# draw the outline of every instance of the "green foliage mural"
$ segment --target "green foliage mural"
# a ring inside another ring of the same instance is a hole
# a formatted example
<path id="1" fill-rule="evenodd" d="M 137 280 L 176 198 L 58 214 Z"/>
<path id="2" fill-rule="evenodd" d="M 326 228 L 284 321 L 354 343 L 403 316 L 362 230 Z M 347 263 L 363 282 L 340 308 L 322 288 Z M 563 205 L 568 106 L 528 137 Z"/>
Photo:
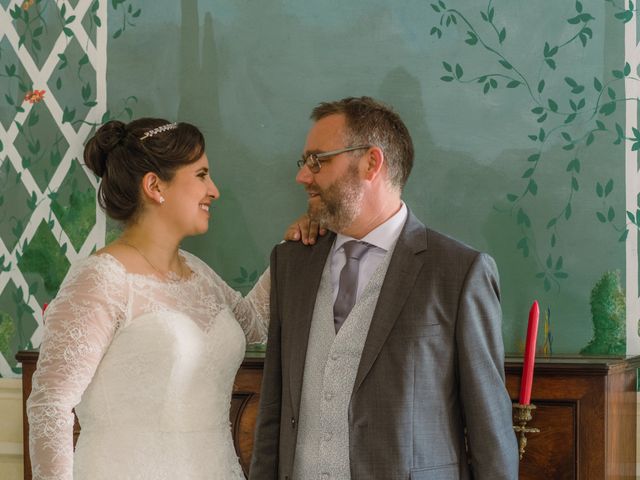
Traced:
<path id="1" fill-rule="evenodd" d="M 638 82 L 637 61 L 625 57 L 624 27 L 636 19 L 636 1 L 554 2 L 439 0 L 393 3 L 383 0 L 308 2 L 229 2 L 225 0 L 93 0 L 0 2 L 0 90 L 0 311 L 12 318 L 13 333 L 5 333 L 11 352 L 0 357 L 0 375 L 19 375 L 12 352 L 41 340 L 41 306 L 54 294 L 69 265 L 117 237 L 120 226 L 106 220 L 94 202 L 97 180 L 82 167 L 81 146 L 98 124 L 115 117 L 152 116 L 194 123 L 204 131 L 212 174 L 222 194 L 214 205 L 209 233 L 185 240 L 183 247 L 199 255 L 235 288 L 246 294 L 268 263 L 269 253 L 287 224 L 306 208 L 304 190 L 295 183 L 295 161 L 303 147 L 310 111 L 318 102 L 353 95 L 371 95 L 393 105 L 407 122 L 416 146 L 416 163 L 404 193 L 406 204 L 428 225 L 495 256 L 501 275 L 505 351 L 516 353 L 524 337 L 528 309 L 534 298 L 553 311 L 553 354 L 578 353 L 592 338 L 590 292 L 605 271 L 624 270 L 626 245 L 640 223 L 640 213 L 625 203 L 625 145 L 640 147 L 640 133 L 626 124 L 625 114 L 638 100 L 625 91 L 625 83 Z"/>
<path id="2" fill-rule="evenodd" d="M 0 361 L 0 376 L 19 373 L 14 357 L 16 350 L 32 347 L 31 336 L 38 337 L 37 327 L 42 306 L 54 297 L 72 261 L 104 244 L 104 219 L 96 210 L 96 179 L 81 166 L 83 142 L 96 126 L 112 118 L 131 119 L 137 98 L 130 95 L 116 98 L 113 109 L 106 108 L 105 93 L 107 0 L 90 0 L 58 3 L 52 0 L 26 0 L 7 9 L 11 23 L 3 26 L 0 38 L 0 73 L 2 92 L 0 115 L 0 216 L 3 220 L 0 229 L 0 259 L 3 275 L 10 279 L 0 297 L 2 316 L 0 345 L 4 356 Z M 111 39 L 125 38 L 143 11 L 128 0 L 111 0 L 110 9 L 122 24 L 110 33 Z"/>
<path id="3" fill-rule="evenodd" d="M 635 81 L 640 79 L 632 75 L 631 66 L 626 63 L 600 77 L 594 72 L 593 78 L 577 79 L 572 77 L 570 68 L 565 68 L 567 58 L 563 53 L 574 43 L 588 49 L 593 39 L 592 23 L 598 21 L 579 0 L 575 2 L 575 12 L 565 21 L 572 28 L 561 42 L 554 44 L 546 40 L 536 59 L 511 58 L 502 47 L 508 36 L 507 19 L 501 18 L 492 0 L 482 10 L 463 12 L 441 1 L 430 5 L 441 16 L 438 25 L 433 26 L 430 33 L 440 39 L 450 28 L 466 32 L 464 43 L 470 48 L 480 50 L 479 55 L 486 55 L 486 64 L 490 70 L 469 75 L 462 64 L 444 61 L 442 82 L 455 82 L 468 87 L 476 83 L 482 95 L 489 95 L 499 88 L 516 89 L 525 96 L 530 108 L 529 113 L 540 127 L 527 135 L 533 146 L 522 167 L 520 191 L 506 192 L 505 197 L 509 206 L 496 205 L 496 209 L 511 217 L 520 230 L 521 236 L 514 247 L 525 257 L 533 256 L 538 267 L 535 277 L 541 281 L 546 292 L 569 278 L 569 273 L 564 265 L 565 253 L 560 241 L 564 230 L 570 226 L 577 194 L 582 187 L 601 199 L 601 207 L 593 212 L 593 219 L 609 227 L 619 242 L 624 242 L 628 234 L 627 219 L 638 227 L 638 214 L 619 210 L 608 200 L 615 187 L 613 178 L 604 178 L 593 186 L 584 184 L 581 180 L 585 153 L 594 143 L 605 142 L 620 146 L 626 138 L 623 127 L 614 115 L 620 104 L 638 99 L 624 97 L 624 79 L 631 76 Z M 544 233 L 534 229 L 527 207 L 535 202 L 540 190 L 538 172 L 543 162 L 553 162 L 557 175 L 565 178 L 565 202 L 555 211 L 546 212 Z M 629 22 L 634 16 L 634 4 L 630 0 L 628 9 L 621 8 L 614 16 L 622 22 Z M 526 76 L 521 70 L 522 63 L 539 63 L 538 75 L 534 77 Z M 563 155 L 549 154 L 550 143 L 562 142 Z M 640 148 L 640 132 L 634 127 L 633 150 Z M 553 93 L 549 92 L 549 84 L 556 83 Z"/>

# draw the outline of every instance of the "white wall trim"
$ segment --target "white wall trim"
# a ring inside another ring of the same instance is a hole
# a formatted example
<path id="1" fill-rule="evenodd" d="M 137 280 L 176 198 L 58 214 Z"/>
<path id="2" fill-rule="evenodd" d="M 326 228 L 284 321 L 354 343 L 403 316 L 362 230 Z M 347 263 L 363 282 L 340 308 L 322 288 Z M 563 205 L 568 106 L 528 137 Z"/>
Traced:
<path id="1" fill-rule="evenodd" d="M 15 442 L 0 442 L 0 458 L 5 457 L 11 457 L 11 458 L 15 457 L 22 458 L 23 456 L 23 444 Z"/>
<path id="2" fill-rule="evenodd" d="M 22 400 L 22 384 L 21 379 L 4 378 L 0 378 L 0 400 Z"/>

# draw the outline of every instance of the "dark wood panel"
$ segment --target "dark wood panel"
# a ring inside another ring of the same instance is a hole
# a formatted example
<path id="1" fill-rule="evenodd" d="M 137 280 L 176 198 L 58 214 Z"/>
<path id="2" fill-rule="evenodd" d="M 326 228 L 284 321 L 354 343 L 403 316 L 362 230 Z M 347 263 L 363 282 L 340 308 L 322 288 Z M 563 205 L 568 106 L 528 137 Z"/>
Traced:
<path id="1" fill-rule="evenodd" d="M 640 357 L 627 358 L 560 358 L 536 360 L 532 399 L 537 408 L 530 426 L 541 428 L 539 433 L 529 435 L 527 449 L 520 466 L 520 480 L 635 480 L 636 452 L 636 372 L 640 365 Z M 253 448 L 253 433 L 257 419 L 263 359 L 246 358 L 236 377 L 230 412 L 234 444 L 245 474 L 248 472 Z M 507 388 L 513 401 L 517 401 L 520 385 L 521 359 L 508 358 L 505 364 Z M 17 358 L 23 365 L 23 402 L 31 392 L 31 378 L 36 366 L 37 352 L 28 351 L 18 353 Z M 28 446 L 28 422 L 24 414 L 24 456 L 25 479 L 32 480 Z M 76 424 L 75 437 L 80 429 Z"/>
<path id="2" fill-rule="evenodd" d="M 577 403 L 571 402 L 538 401 L 533 419 L 530 426 L 541 428 L 539 433 L 529 435 L 525 456 L 520 465 L 520 478 L 527 479 L 534 479 L 547 478 L 557 480 L 575 480 L 577 476 Z"/>

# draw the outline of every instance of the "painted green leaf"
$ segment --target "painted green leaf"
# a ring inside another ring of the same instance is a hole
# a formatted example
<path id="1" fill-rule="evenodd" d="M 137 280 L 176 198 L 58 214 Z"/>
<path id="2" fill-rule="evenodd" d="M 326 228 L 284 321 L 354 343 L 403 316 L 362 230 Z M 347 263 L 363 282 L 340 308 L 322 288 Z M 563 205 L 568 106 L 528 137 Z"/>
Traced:
<path id="1" fill-rule="evenodd" d="M 99 17 L 94 15 L 93 18 L 94 23 L 99 27 L 101 27 L 102 23 L 100 18 Z"/>
<path id="2" fill-rule="evenodd" d="M 596 185 L 596 193 L 598 197 L 602 198 L 604 194 L 604 190 L 602 184 L 601 186 L 600 182 L 597 182 Z"/>
<path id="3" fill-rule="evenodd" d="M 552 99 L 548 99 L 548 104 L 551 111 L 556 112 L 557 112 L 558 108 L 558 106 L 556 102 Z"/>
<path id="4" fill-rule="evenodd" d="M 579 185 L 577 180 L 575 176 L 573 178 L 572 176 L 571 186 L 572 190 L 577 191 L 579 190 Z"/>
<path id="5" fill-rule="evenodd" d="M 616 109 L 616 102 L 615 103 L 614 101 L 603 104 L 600 109 L 599 112 L 607 116 L 612 114 Z"/>
<path id="6" fill-rule="evenodd" d="M 620 70 L 612 70 L 612 75 L 616 78 L 621 79 L 624 77 L 624 73 Z"/>
<path id="7" fill-rule="evenodd" d="M 566 21 L 570 24 L 577 24 L 581 22 L 580 17 L 580 15 L 578 15 L 576 16 L 571 18 Z"/>
<path id="8" fill-rule="evenodd" d="M 564 123 L 564 124 L 568 124 L 572 122 L 576 118 L 576 114 L 574 113 L 572 113 L 565 118 Z"/>
<path id="9" fill-rule="evenodd" d="M 554 247 L 556 243 L 556 240 L 557 238 L 555 234 L 552 234 L 550 241 L 551 248 L 552 247 Z"/>
<path id="10" fill-rule="evenodd" d="M 122 29 L 118 29 L 113 35 L 112 38 L 115 39 L 116 39 L 121 36 L 122 32 Z"/>
<path id="11" fill-rule="evenodd" d="M 614 14 L 615 18 L 621 19 L 625 23 L 629 22 L 633 17 L 633 11 L 629 10 L 625 10 L 625 11 Z"/>
<path id="12" fill-rule="evenodd" d="M 589 133 L 586 140 L 586 145 L 588 146 L 592 144 L 595 138 L 593 133 Z"/>
<path id="13" fill-rule="evenodd" d="M 513 68 L 511 64 L 505 60 L 500 59 L 499 62 L 504 68 L 510 70 Z"/>
<path id="14" fill-rule="evenodd" d="M 551 255 L 548 255 L 547 259 L 546 260 L 546 264 L 547 268 L 552 268 L 553 263 L 552 260 Z"/>
<path id="15" fill-rule="evenodd" d="M 621 236 L 619 237 L 618 241 L 620 242 L 624 242 L 626 239 L 628 235 L 628 229 L 625 229 Z"/>
<path id="16" fill-rule="evenodd" d="M 635 224 L 636 222 L 635 218 L 632 212 L 628 211 L 626 212 L 627 216 L 630 220 L 631 222 Z"/>
<path id="17" fill-rule="evenodd" d="M 452 68 L 450 64 L 446 62 L 443 61 L 442 64 L 444 69 L 448 72 L 452 72 Z"/>
<path id="18" fill-rule="evenodd" d="M 582 5 L 580 1 L 576 1 L 575 7 L 577 12 L 580 13 L 582 12 Z"/>
<path id="19" fill-rule="evenodd" d="M 552 227 L 557 223 L 557 219 L 553 218 L 547 223 L 546 228 L 548 229 Z"/>
<path id="20" fill-rule="evenodd" d="M 546 135 L 544 129 L 541 128 L 539 132 L 538 136 L 541 142 L 544 141 Z"/>
<path id="21" fill-rule="evenodd" d="M 483 89 L 483 93 L 486 95 L 488 92 L 490 88 L 490 86 L 489 82 L 486 82 L 484 85 Z"/>
<path id="22" fill-rule="evenodd" d="M 534 179 L 530 179 L 529 182 L 529 183 L 527 188 L 530 193 L 535 196 L 537 194 L 538 188 L 537 184 Z"/>
<path id="23" fill-rule="evenodd" d="M 604 195 L 605 197 L 609 195 L 611 192 L 613 188 L 613 179 L 610 179 L 607 183 L 604 190 Z"/>
<path id="24" fill-rule="evenodd" d="M 446 82 L 450 82 L 454 80 L 454 77 L 450 76 L 444 76 L 440 77 L 441 80 Z"/>
<path id="25" fill-rule="evenodd" d="M 545 121 L 547 117 L 547 113 L 545 113 L 537 119 L 537 123 L 541 123 Z M 540 140 L 543 141 L 543 139 Z"/>
<path id="26" fill-rule="evenodd" d="M 606 219 L 603 213 L 599 212 L 596 212 L 596 215 L 598 219 L 601 223 L 606 223 Z"/>
<path id="27" fill-rule="evenodd" d="M 566 132 L 562 132 L 561 135 L 566 141 L 572 141 L 572 137 Z"/>
<path id="28" fill-rule="evenodd" d="M 567 84 L 572 87 L 576 87 L 578 85 L 576 81 L 570 77 L 565 77 L 565 79 L 564 79 Z"/>
<path id="29" fill-rule="evenodd" d="M 616 98 L 616 94 L 614 90 L 610 87 L 607 89 L 608 97 L 609 95 L 610 99 L 615 100 Z"/>
<path id="30" fill-rule="evenodd" d="M 511 201 L 509 202 L 515 202 L 513 201 L 517 200 L 518 196 L 514 194 L 507 194 L 507 200 Z"/>
<path id="31" fill-rule="evenodd" d="M 542 114 L 544 110 L 542 106 L 541 108 L 540 106 L 532 109 L 531 112 L 537 115 Z"/>
<path id="32" fill-rule="evenodd" d="M 594 77 L 594 86 L 595 90 L 599 92 L 601 91 L 603 87 L 601 82 L 597 79 L 599 78 Z"/>
<path id="33" fill-rule="evenodd" d="M 456 78 L 460 79 L 463 75 L 463 71 L 462 67 L 458 64 L 456 64 L 455 68 L 455 72 Z"/>
<path id="34" fill-rule="evenodd" d="M 599 120 L 596 120 L 595 122 L 598 129 L 599 130 L 606 130 L 604 123 Z"/>
<path id="35" fill-rule="evenodd" d="M 522 178 L 527 178 L 531 176 L 534 173 L 535 169 L 533 168 L 529 168 L 523 173 Z"/>
<path id="36" fill-rule="evenodd" d="M 75 109 L 69 110 L 66 106 L 64 107 L 62 123 L 70 122 L 74 119 L 76 111 Z"/>
<path id="37" fill-rule="evenodd" d="M 614 207 L 609 207 L 607 215 L 607 220 L 610 222 L 614 220 L 615 218 L 615 210 L 612 208 Z"/>
<path id="38" fill-rule="evenodd" d="M 567 219 L 568 221 L 572 214 L 572 208 L 570 202 L 566 207 L 564 211 L 564 214 L 566 221 Z"/>
<path id="39" fill-rule="evenodd" d="M 499 43 L 503 43 L 503 42 L 506 38 L 506 29 L 503 27 L 500 31 L 498 35 L 498 37 Z"/>
<path id="40" fill-rule="evenodd" d="M 520 81 L 514 80 L 510 82 L 505 86 L 508 88 L 514 88 L 518 87 L 521 83 Z"/>
<path id="41" fill-rule="evenodd" d="M 550 68 L 554 70 L 556 69 L 556 63 L 553 59 L 549 58 L 548 57 L 545 61 Z"/>
<path id="42" fill-rule="evenodd" d="M 478 40 L 477 36 L 472 32 L 468 30 L 467 35 L 468 33 L 468 38 L 464 42 L 470 45 L 474 45 L 477 44 Z"/>
<path id="43" fill-rule="evenodd" d="M 631 68 L 628 62 L 626 62 L 624 67 L 623 72 L 624 76 L 628 76 L 631 72 Z"/>
<path id="44" fill-rule="evenodd" d="M 537 153 L 535 154 L 530 155 L 527 159 L 528 162 L 537 162 L 539 159 L 541 154 Z"/>
<path id="45" fill-rule="evenodd" d="M 528 135 L 528 138 L 532 140 L 533 141 L 537 141 L 538 137 L 535 135 Z"/>
<path id="46" fill-rule="evenodd" d="M 431 4 L 432 9 L 438 13 L 442 12 L 441 11 L 439 6 L 434 4 Z"/>
<path id="47" fill-rule="evenodd" d="M 540 82 L 538 84 L 537 89 L 538 93 L 542 93 L 542 90 L 543 92 L 545 86 L 545 82 L 544 80 L 540 80 Z"/>

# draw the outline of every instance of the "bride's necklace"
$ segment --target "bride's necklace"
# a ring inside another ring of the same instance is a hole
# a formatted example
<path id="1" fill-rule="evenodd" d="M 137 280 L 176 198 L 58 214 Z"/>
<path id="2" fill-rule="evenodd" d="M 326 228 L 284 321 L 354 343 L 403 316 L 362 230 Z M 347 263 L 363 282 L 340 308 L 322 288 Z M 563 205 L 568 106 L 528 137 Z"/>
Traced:
<path id="1" fill-rule="evenodd" d="M 120 244 L 121 243 L 137 251 L 140 256 L 163 278 L 169 278 L 174 277 L 178 279 L 184 278 L 184 268 L 182 260 L 178 255 L 179 262 L 179 266 L 180 272 L 176 273 L 171 270 L 168 272 L 164 272 L 160 269 L 154 265 L 140 249 L 136 246 L 123 240 L 120 240 Z"/>

